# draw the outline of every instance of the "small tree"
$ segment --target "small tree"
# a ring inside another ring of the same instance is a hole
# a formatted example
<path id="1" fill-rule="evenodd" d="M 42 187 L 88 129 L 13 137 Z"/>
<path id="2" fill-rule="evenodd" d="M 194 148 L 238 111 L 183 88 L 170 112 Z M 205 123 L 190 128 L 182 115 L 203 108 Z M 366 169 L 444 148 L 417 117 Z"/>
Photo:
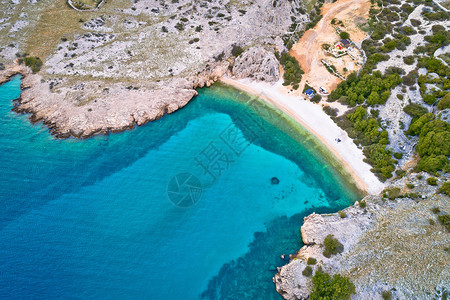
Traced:
<path id="1" fill-rule="evenodd" d="M 332 277 L 328 274 L 319 269 L 315 274 L 312 279 L 313 286 L 311 295 L 309 299 L 313 300 L 324 299 L 340 299 L 345 300 L 350 299 L 351 295 L 355 293 L 355 287 L 349 278 L 336 274 Z"/>
<path id="2" fill-rule="evenodd" d="M 343 31 L 339 34 L 341 39 L 349 39 L 350 35 L 348 32 Z"/>
<path id="3" fill-rule="evenodd" d="M 306 266 L 302 273 L 303 275 L 307 277 L 311 276 L 313 271 L 311 266 Z"/>
<path id="4" fill-rule="evenodd" d="M 24 58 L 24 62 L 26 66 L 30 67 L 33 73 L 38 73 L 41 68 L 43 64 L 41 59 L 38 57 L 32 56 L 28 56 Z"/>
<path id="5" fill-rule="evenodd" d="M 331 255 L 335 255 L 339 253 L 342 253 L 344 249 L 344 247 L 332 234 L 328 234 L 324 240 L 324 244 L 325 248 L 323 252 L 323 255 L 328 258 L 332 257 L 331 256 Z"/>

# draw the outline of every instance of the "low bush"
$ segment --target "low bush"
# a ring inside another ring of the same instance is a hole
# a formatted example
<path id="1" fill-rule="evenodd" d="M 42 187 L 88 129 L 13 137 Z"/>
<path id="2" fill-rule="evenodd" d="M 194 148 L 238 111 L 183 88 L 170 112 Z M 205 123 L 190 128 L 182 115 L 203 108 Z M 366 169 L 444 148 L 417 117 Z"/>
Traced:
<path id="1" fill-rule="evenodd" d="M 315 265 L 317 262 L 318 261 L 314 258 L 310 257 L 307 259 L 307 264 L 310 265 Z"/>
<path id="2" fill-rule="evenodd" d="M 287 86 L 288 85 L 292 85 L 299 84 L 304 73 L 304 72 L 301 68 L 297 60 L 288 53 L 284 52 L 280 55 L 277 54 L 277 58 L 279 59 L 280 63 L 283 67 L 284 71 L 283 79 L 284 79 L 283 85 Z"/>
<path id="3" fill-rule="evenodd" d="M 449 108 L 450 108 L 450 92 L 449 92 L 444 95 L 444 96 L 439 102 L 437 105 L 437 107 L 439 110 L 443 110 Z"/>
<path id="4" fill-rule="evenodd" d="M 233 45 L 232 50 L 231 52 L 234 57 L 238 57 L 240 55 L 244 52 L 243 48 L 237 45 Z"/>
<path id="5" fill-rule="evenodd" d="M 438 220 L 447 230 L 448 231 L 450 232 L 450 215 L 446 214 L 444 215 L 440 215 L 438 216 Z"/>
<path id="6" fill-rule="evenodd" d="M 335 255 L 339 253 L 342 253 L 344 249 L 344 247 L 332 234 L 328 234 L 324 240 L 324 244 L 325 248 L 323 252 L 323 255 L 328 258 L 332 257 L 331 256 L 331 255 Z"/>
<path id="7" fill-rule="evenodd" d="M 439 192 L 448 195 L 446 196 L 450 196 L 450 181 L 446 181 L 448 182 L 443 183 L 439 190 Z"/>
<path id="8" fill-rule="evenodd" d="M 308 277 L 312 275 L 313 271 L 311 266 L 306 266 L 302 273 L 304 276 Z"/>
<path id="9" fill-rule="evenodd" d="M 403 153 L 396 152 L 392 155 L 397 159 L 402 159 L 403 157 Z"/>
<path id="10" fill-rule="evenodd" d="M 429 185 L 436 186 L 437 184 L 437 178 L 433 177 L 429 177 L 427 180 L 427 182 Z"/>
<path id="11" fill-rule="evenodd" d="M 437 214 L 441 212 L 442 211 L 438 208 L 440 207 L 434 207 L 431 211 L 435 214 Z"/>
<path id="12" fill-rule="evenodd" d="M 323 109 L 324 112 L 332 117 L 336 117 L 338 114 L 338 109 L 330 107 L 331 106 L 324 106 Z"/>
<path id="13" fill-rule="evenodd" d="M 339 35 L 341 39 L 348 39 L 350 38 L 350 34 L 348 32 L 342 31 Z"/>
<path id="14" fill-rule="evenodd" d="M 38 73 L 41 68 L 43 64 L 42 60 L 38 57 L 32 56 L 28 56 L 24 58 L 24 62 L 26 66 L 30 67 L 33 73 Z"/>
<path id="15" fill-rule="evenodd" d="M 345 212 L 341 211 L 339 211 L 339 214 L 340 218 L 345 218 L 347 215 Z"/>
<path id="16" fill-rule="evenodd" d="M 367 204 L 365 201 L 366 200 L 362 200 L 358 201 L 358 203 L 359 207 L 363 209 L 366 208 Z"/>
<path id="17" fill-rule="evenodd" d="M 391 300 L 392 298 L 392 292 L 390 291 L 383 291 L 382 294 L 382 299 L 385 300 Z"/>
<path id="18" fill-rule="evenodd" d="M 393 200 L 399 197 L 400 195 L 401 189 L 398 187 L 394 187 L 386 189 L 383 192 L 383 196 L 388 199 Z"/>
<path id="19" fill-rule="evenodd" d="M 354 284 L 350 280 L 350 279 L 339 274 L 336 274 L 332 277 L 328 274 L 319 269 L 315 274 L 312 279 L 313 287 L 309 299 L 314 300 L 334 299 L 347 300 L 351 298 L 351 295 L 355 293 L 355 288 Z"/>

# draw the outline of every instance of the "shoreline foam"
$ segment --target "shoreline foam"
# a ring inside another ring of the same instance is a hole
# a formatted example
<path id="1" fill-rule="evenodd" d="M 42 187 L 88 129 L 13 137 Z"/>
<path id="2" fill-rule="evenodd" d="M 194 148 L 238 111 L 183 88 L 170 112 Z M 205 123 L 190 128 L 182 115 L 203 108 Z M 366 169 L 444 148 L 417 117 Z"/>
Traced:
<path id="1" fill-rule="evenodd" d="M 250 94 L 256 95 L 260 98 L 273 105 L 291 117 L 317 138 L 342 164 L 342 165 L 352 177 L 358 187 L 362 190 L 370 194 L 379 194 L 385 186 L 370 170 L 371 166 L 364 162 L 364 156 L 362 150 L 358 148 L 344 130 L 338 127 L 328 115 L 324 112 L 320 106 L 303 99 L 299 95 L 289 94 L 287 89 L 281 84 L 281 80 L 274 85 L 258 82 L 253 82 L 247 79 L 232 79 L 227 77 L 223 77 L 219 80 L 224 83 L 244 91 Z M 335 138 L 339 138 L 342 142 L 336 143 Z"/>

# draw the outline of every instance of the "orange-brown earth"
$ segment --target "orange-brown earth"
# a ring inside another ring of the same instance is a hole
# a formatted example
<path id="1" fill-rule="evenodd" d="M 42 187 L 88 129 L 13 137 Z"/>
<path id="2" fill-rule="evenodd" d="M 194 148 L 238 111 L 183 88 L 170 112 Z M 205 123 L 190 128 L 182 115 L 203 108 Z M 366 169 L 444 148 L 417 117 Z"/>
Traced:
<path id="1" fill-rule="evenodd" d="M 321 46 L 326 43 L 332 45 L 340 39 L 331 22 L 334 18 L 343 22 L 342 30 L 348 32 L 352 41 L 358 44 L 365 38 L 366 33 L 358 27 L 365 23 L 368 18 L 371 5 L 370 0 L 338 0 L 337 2 L 324 4 L 322 8 L 322 18 L 315 27 L 305 32 L 301 39 L 292 47 L 290 54 L 296 58 L 305 72 L 300 85 L 302 91 L 306 81 L 318 90 L 320 86 L 325 87 L 329 92 L 334 89 L 342 80 L 328 72 L 324 65 L 322 64 L 321 59 L 326 59 L 332 63 L 341 74 L 345 75 L 357 70 L 362 66 L 354 62 L 348 55 L 337 59 L 330 56 L 326 56 Z M 344 73 L 344 67 L 348 70 Z"/>

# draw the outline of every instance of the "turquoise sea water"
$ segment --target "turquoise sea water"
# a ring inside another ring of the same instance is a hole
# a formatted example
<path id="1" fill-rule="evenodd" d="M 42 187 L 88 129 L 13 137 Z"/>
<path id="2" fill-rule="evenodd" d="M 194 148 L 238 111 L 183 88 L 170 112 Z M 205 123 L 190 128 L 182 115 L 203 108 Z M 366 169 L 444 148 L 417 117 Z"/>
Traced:
<path id="1" fill-rule="evenodd" d="M 26 116 L 11 112 L 12 100 L 20 96 L 20 77 L 15 77 L 0 88 L 0 298 L 19 299 L 92 298 L 175 299 L 280 299 L 271 280 L 277 267 L 286 264 L 279 255 L 293 253 L 302 246 L 299 231 L 303 217 L 312 212 L 335 211 L 352 203 L 359 196 L 322 154 L 322 150 L 308 134 L 274 111 L 236 90 L 219 85 L 204 90 L 183 109 L 160 120 L 126 132 L 82 140 L 57 140 L 52 137 L 44 126 L 30 124 Z M 275 176 L 280 183 L 271 182 Z"/>

